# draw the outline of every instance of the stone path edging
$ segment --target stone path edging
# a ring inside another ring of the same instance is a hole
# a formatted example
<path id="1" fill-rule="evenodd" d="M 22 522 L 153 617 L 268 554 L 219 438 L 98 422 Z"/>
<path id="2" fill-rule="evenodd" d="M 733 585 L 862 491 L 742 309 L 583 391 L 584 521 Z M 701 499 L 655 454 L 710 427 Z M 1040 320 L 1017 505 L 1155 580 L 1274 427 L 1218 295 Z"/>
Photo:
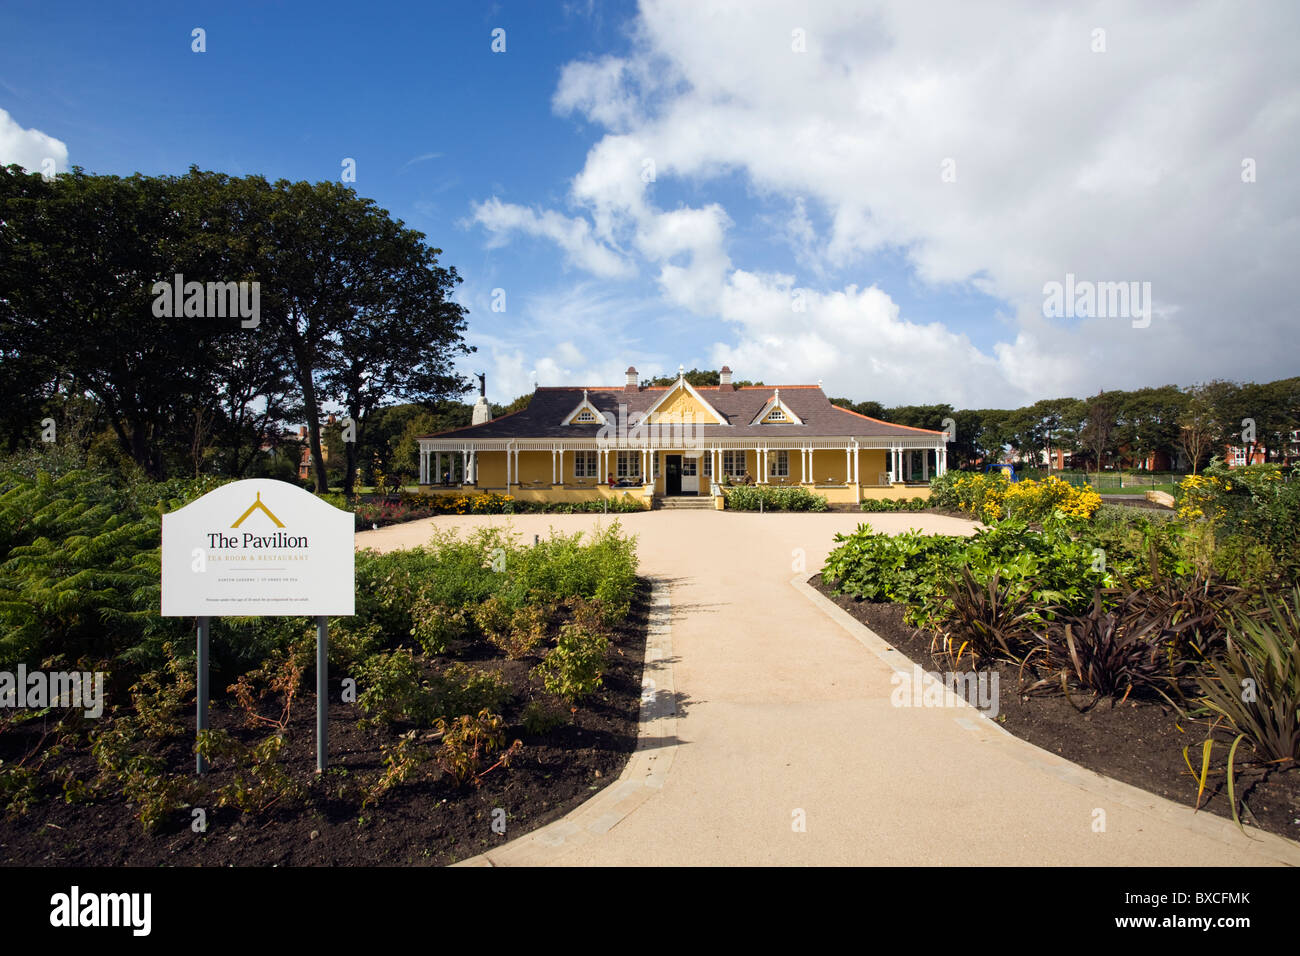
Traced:
<path id="1" fill-rule="evenodd" d="M 677 703 L 672 664 L 671 605 L 667 584 L 653 579 L 647 627 L 637 745 L 617 780 L 556 821 L 479 855 L 453 865 L 457 866 L 538 866 L 553 863 L 562 852 L 599 838 L 663 788 L 677 748 Z"/>
<path id="2" fill-rule="evenodd" d="M 953 719 L 958 726 L 972 733 L 974 741 L 998 747 L 1006 754 L 1031 767 L 1073 786 L 1235 847 L 1265 853 L 1282 865 L 1300 866 L 1300 844 L 1278 835 L 1247 826 L 1244 833 L 1233 821 L 1208 813 L 1200 813 L 1165 798 L 1090 770 L 1015 736 L 951 690 L 945 687 L 945 703 L 959 712 Z M 806 582 L 806 572 L 791 578 L 789 583 L 819 609 L 842 627 L 860 643 L 898 673 L 913 674 L 914 662 Z M 937 684 L 927 668 L 922 668 L 926 685 Z"/>

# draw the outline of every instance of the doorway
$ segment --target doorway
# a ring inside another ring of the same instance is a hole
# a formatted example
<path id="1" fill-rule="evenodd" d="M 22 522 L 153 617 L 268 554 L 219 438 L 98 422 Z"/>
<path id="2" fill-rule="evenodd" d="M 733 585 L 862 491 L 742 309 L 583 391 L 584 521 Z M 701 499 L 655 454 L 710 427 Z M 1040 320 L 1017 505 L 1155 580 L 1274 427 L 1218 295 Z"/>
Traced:
<path id="1" fill-rule="evenodd" d="M 682 491 L 682 455 L 666 455 L 665 460 L 665 494 L 669 496 L 680 495 Z"/>

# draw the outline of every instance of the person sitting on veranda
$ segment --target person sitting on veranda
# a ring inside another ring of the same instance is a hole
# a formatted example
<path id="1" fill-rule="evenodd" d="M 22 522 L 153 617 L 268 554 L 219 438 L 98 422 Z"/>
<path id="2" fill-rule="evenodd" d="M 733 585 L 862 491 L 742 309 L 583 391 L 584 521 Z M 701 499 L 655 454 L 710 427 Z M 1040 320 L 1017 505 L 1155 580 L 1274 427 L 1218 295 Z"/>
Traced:
<path id="1" fill-rule="evenodd" d="M 614 475 L 611 471 L 608 475 L 607 482 L 608 486 L 612 488 L 616 486 L 616 480 Z"/>
<path id="2" fill-rule="evenodd" d="M 450 470 L 445 470 L 442 475 L 442 484 L 445 486 L 449 486 L 451 482 L 450 481 Z"/>

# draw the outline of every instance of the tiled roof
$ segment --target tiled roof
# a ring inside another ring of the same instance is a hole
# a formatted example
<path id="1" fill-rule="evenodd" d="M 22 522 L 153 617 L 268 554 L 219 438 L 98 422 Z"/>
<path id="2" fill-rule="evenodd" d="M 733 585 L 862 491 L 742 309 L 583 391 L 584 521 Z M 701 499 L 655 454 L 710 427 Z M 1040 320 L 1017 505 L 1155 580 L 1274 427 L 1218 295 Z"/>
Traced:
<path id="1" fill-rule="evenodd" d="M 697 385 L 695 389 L 730 425 L 698 424 L 702 438 L 766 437 L 770 439 L 782 434 L 823 437 L 905 437 L 942 436 L 942 432 L 887 423 L 831 404 L 821 387 L 815 385 L 726 387 Z M 565 417 L 581 402 L 585 389 L 588 400 L 616 425 L 621 405 L 629 417 L 646 411 L 676 385 L 626 390 L 620 387 L 596 386 L 537 387 L 528 407 L 482 424 L 421 436 L 425 438 L 454 439 L 567 438 L 596 437 L 602 427 L 599 423 L 561 425 Z M 775 388 L 780 390 L 780 398 L 805 424 L 749 424 L 773 395 Z"/>

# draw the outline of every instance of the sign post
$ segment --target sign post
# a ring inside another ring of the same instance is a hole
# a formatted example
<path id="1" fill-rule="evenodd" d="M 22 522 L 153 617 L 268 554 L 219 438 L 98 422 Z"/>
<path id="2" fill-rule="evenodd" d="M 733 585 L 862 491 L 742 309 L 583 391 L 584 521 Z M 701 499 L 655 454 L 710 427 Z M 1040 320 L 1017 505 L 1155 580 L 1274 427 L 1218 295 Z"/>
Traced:
<path id="1" fill-rule="evenodd" d="M 209 667 L 208 662 L 210 617 L 200 616 L 197 620 L 198 625 L 197 648 L 196 709 L 196 738 L 208 728 L 209 678 Z M 202 754 L 196 752 L 196 773 L 201 775 L 206 772 L 206 761 Z"/>
<path id="2" fill-rule="evenodd" d="M 211 616 L 298 616 L 315 618 L 317 626 L 317 773 L 324 773 L 327 760 L 328 654 L 328 617 L 353 615 L 355 604 L 354 551 L 354 515 L 337 509 L 296 485 L 269 479 L 251 479 L 228 483 L 162 518 L 162 616 L 197 617 L 196 734 L 208 729 L 208 665 Z M 196 753 L 196 773 L 206 772 L 206 761 Z"/>
<path id="3" fill-rule="evenodd" d="M 324 773 L 326 768 L 327 752 L 328 649 L 328 618 L 320 615 L 317 619 L 317 773 Z"/>

